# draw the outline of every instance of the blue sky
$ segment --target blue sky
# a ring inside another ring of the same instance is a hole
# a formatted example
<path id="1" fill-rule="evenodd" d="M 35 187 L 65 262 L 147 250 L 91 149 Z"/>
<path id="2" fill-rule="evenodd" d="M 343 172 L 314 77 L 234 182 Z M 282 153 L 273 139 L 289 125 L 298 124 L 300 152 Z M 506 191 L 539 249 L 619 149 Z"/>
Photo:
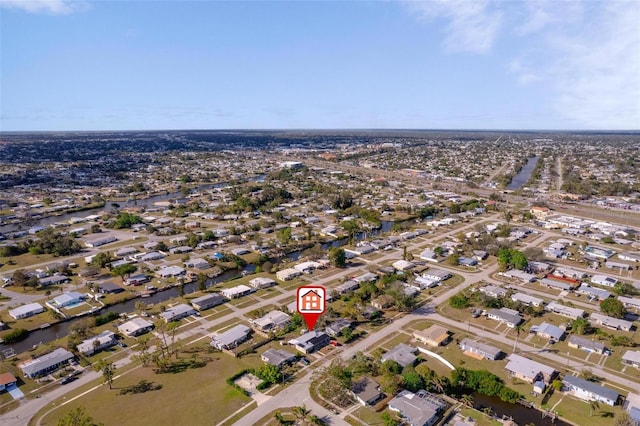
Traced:
<path id="1" fill-rule="evenodd" d="M 461 0 L 346 2 L 312 1 L 122 1 L 0 0 L 0 130 L 270 129 L 283 128 L 554 129 L 640 130 L 640 1 L 509 1 Z"/>

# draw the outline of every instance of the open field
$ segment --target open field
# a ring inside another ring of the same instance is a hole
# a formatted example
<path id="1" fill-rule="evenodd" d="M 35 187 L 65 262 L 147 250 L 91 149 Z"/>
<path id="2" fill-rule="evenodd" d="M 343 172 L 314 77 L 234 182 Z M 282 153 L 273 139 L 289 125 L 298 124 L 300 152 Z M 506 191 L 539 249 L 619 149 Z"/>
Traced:
<path id="1" fill-rule="evenodd" d="M 115 380 L 113 384 L 114 389 L 110 391 L 106 385 L 53 411 L 44 418 L 45 424 L 54 424 L 69 410 L 82 405 L 94 419 L 107 425 L 122 424 L 125 418 L 128 425 L 171 425 L 182 424 L 184 419 L 189 419 L 189 424 L 217 424 L 252 400 L 225 383 L 226 379 L 241 369 L 257 367 L 262 363 L 258 355 L 251 355 L 238 359 L 219 353 L 207 353 L 208 348 L 201 344 L 200 359 L 211 358 L 207 365 L 201 368 L 188 369 L 179 373 L 156 374 L 151 371 L 151 367 L 141 367 Z M 161 389 L 138 394 L 119 395 L 120 390 L 138 383 L 142 380 L 147 380 L 156 385 L 162 385 Z M 177 395 L 189 395 L 189 398 L 178 398 Z"/>

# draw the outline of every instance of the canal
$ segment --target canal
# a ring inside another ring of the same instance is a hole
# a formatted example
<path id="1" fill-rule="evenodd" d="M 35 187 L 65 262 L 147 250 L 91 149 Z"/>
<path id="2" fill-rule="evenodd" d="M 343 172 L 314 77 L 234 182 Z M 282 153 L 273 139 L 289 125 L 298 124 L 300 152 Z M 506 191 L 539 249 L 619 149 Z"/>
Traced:
<path id="1" fill-rule="evenodd" d="M 509 190 L 515 190 L 519 189 L 527 183 L 531 177 L 531 175 L 537 164 L 539 159 L 538 157 L 530 157 L 527 162 L 518 173 L 513 178 L 509 184 L 506 189 Z"/>
<path id="2" fill-rule="evenodd" d="M 17 353 L 23 352 L 32 349 L 35 345 L 44 344 L 67 335 L 70 326 L 76 320 L 72 319 L 67 321 L 56 323 L 46 328 L 33 330 L 25 340 L 11 344 L 0 344 L 0 350 L 11 348 Z M 107 312 L 115 312 L 121 314 L 129 314 L 136 312 L 136 303 L 140 302 L 151 305 L 164 302 L 180 296 L 180 288 L 172 287 L 145 298 L 138 297 L 102 309 L 98 314 L 103 314 Z M 216 277 L 207 280 L 206 284 L 207 288 L 235 278 L 244 273 L 255 273 L 255 265 L 250 264 L 245 266 L 242 270 L 228 270 Z M 394 222 L 384 220 L 379 228 L 357 234 L 355 239 L 360 240 L 378 235 L 391 229 Z M 299 250 L 288 253 L 280 259 L 271 259 L 276 263 L 284 261 L 297 261 L 302 255 L 304 250 Z M 333 247 L 339 247 L 347 244 L 346 237 L 321 244 L 322 249 L 327 250 Z M 184 285 L 184 295 L 194 293 L 197 289 L 197 284 L 193 282 Z"/>
<path id="3" fill-rule="evenodd" d="M 489 397 L 480 393 L 474 392 L 472 395 L 475 408 L 481 411 L 487 407 L 491 408 L 493 415 L 499 419 L 511 419 L 519 425 L 523 425 L 533 424 L 537 426 L 572 426 L 565 422 L 558 418 L 554 419 L 547 416 L 543 417 L 544 413 L 534 408 L 527 407 L 523 405 L 507 403 L 496 397 Z"/>

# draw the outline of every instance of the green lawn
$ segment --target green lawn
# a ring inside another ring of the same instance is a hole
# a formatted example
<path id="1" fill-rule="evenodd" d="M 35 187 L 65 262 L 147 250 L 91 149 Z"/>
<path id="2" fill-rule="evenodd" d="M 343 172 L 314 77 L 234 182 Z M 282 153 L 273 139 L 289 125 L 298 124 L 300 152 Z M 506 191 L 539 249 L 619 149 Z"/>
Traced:
<path id="1" fill-rule="evenodd" d="M 114 390 L 110 390 L 104 385 L 44 417 L 44 424 L 54 424 L 69 410 L 82 405 L 96 422 L 101 422 L 107 425 L 121 424 L 134 425 L 170 425 L 183 424 L 184 419 L 189 419 L 189 424 L 218 424 L 252 400 L 225 383 L 226 379 L 241 369 L 258 367 L 262 362 L 258 355 L 250 355 L 237 360 L 219 353 L 206 354 L 206 345 L 202 345 L 202 357 L 211 357 L 211 361 L 203 368 L 190 369 L 176 374 L 155 374 L 150 367 L 139 368 L 113 381 Z M 142 380 L 147 380 L 163 387 L 161 389 L 138 394 L 119 395 L 119 390 L 137 383 Z"/>

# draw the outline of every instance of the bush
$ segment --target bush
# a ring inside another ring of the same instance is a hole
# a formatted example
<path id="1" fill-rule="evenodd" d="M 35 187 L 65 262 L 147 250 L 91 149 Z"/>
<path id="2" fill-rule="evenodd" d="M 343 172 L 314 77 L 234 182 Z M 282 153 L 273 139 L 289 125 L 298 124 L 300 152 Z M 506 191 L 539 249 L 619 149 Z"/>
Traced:
<path id="1" fill-rule="evenodd" d="M 3 339 L 4 343 L 5 343 L 9 344 L 18 342 L 24 340 L 29 335 L 29 331 L 25 329 L 16 329 L 12 331 L 11 331 L 4 335 Z"/>
<path id="2" fill-rule="evenodd" d="M 118 318 L 119 318 L 119 314 L 115 312 L 108 312 L 104 314 L 96 317 L 95 320 L 95 327 L 100 326 L 110 322 Z"/>

